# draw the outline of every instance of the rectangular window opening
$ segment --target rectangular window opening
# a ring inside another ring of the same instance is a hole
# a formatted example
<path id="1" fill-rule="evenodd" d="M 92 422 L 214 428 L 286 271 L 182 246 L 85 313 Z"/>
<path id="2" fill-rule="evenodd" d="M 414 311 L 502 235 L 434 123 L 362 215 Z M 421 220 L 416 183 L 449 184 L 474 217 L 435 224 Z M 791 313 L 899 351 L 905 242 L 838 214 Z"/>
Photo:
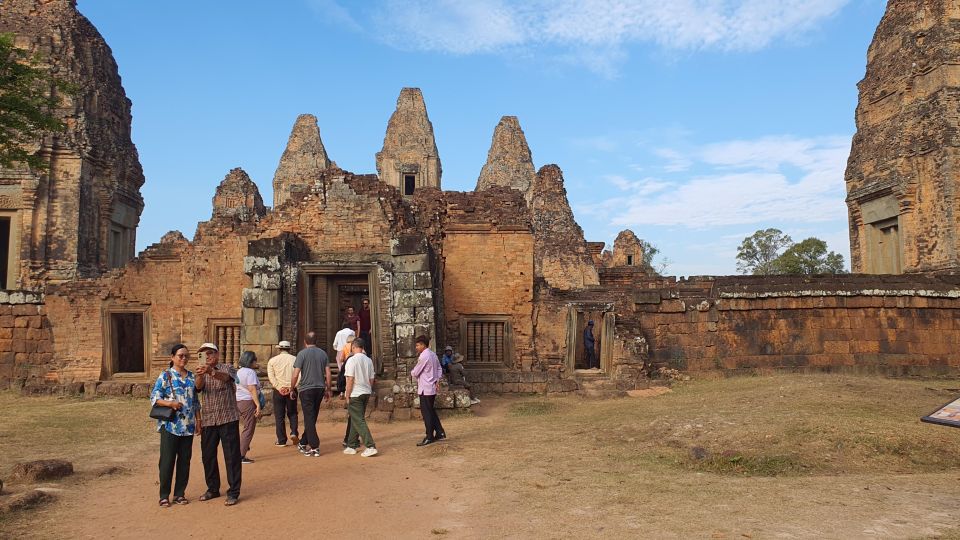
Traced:
<path id="1" fill-rule="evenodd" d="M 9 256 L 12 243 L 11 234 L 11 221 L 9 217 L 0 217 L 0 287 L 6 289 L 10 288 L 8 279 L 12 270 L 9 266 Z"/>
<path id="2" fill-rule="evenodd" d="M 628 266 L 632 266 L 633 264 L 633 255 L 627 255 L 627 264 Z"/>
<path id="3" fill-rule="evenodd" d="M 416 175 L 404 175 L 404 195 L 409 196 L 413 195 L 415 189 L 416 183 Z"/>
<path id="4" fill-rule="evenodd" d="M 480 364 L 504 364 L 506 360 L 505 338 L 506 332 L 506 322 L 484 322 L 467 322 L 467 340 L 466 355 L 469 362 Z"/>
<path id="5" fill-rule="evenodd" d="M 239 366 L 239 359 L 241 352 L 240 336 L 241 330 L 241 321 L 238 319 L 217 319 L 208 322 L 209 327 L 210 341 L 218 347 L 220 354 L 220 361 L 224 363 L 228 363 L 235 366 Z"/>
<path id="6" fill-rule="evenodd" d="M 110 313 L 113 356 L 115 363 L 115 373 L 142 373 L 146 371 L 144 360 L 144 320 L 143 313 Z"/>

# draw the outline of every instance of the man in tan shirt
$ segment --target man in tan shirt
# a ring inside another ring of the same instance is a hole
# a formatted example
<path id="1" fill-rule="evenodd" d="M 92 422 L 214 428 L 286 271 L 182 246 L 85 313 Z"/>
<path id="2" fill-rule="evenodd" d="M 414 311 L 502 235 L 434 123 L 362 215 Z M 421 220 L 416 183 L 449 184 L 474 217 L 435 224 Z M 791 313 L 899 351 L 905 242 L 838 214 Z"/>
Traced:
<path id="1" fill-rule="evenodd" d="M 275 446 L 286 446 L 287 438 L 285 424 L 285 417 L 289 419 L 291 431 L 289 439 L 295 445 L 299 442 L 298 419 L 296 390 L 291 387 L 291 379 L 293 371 L 293 365 L 296 357 L 290 353 L 291 345 L 289 341 L 281 341 L 276 347 L 281 351 L 267 362 L 267 371 L 269 380 L 274 389 L 272 398 L 273 404 L 277 440 Z"/>

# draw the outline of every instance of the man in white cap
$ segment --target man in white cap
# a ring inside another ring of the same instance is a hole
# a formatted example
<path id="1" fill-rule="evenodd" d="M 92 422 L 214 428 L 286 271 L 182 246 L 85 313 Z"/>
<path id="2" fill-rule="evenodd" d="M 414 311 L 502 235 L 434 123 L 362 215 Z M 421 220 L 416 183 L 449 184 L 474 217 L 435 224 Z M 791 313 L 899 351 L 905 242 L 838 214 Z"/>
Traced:
<path id="1" fill-rule="evenodd" d="M 199 500 L 206 501 L 220 496 L 220 475 L 217 454 L 218 446 L 222 446 L 229 487 L 225 505 L 232 506 L 238 502 L 241 484 L 241 465 L 239 415 L 236 397 L 237 370 L 230 364 L 219 362 L 219 351 L 216 345 L 211 343 L 205 343 L 197 350 L 205 357 L 205 363 L 196 369 L 196 387 L 201 397 L 201 451 L 207 489 Z"/>
<path id="2" fill-rule="evenodd" d="M 269 380 L 274 389 L 272 397 L 277 440 L 275 446 L 286 446 L 287 437 L 286 433 L 285 418 L 289 419 L 290 429 L 289 439 L 295 446 L 299 441 L 298 418 L 296 390 L 291 387 L 291 378 L 296 357 L 289 352 L 291 348 L 290 342 L 285 340 L 278 343 L 279 354 L 269 359 L 267 366 L 267 371 Z"/>

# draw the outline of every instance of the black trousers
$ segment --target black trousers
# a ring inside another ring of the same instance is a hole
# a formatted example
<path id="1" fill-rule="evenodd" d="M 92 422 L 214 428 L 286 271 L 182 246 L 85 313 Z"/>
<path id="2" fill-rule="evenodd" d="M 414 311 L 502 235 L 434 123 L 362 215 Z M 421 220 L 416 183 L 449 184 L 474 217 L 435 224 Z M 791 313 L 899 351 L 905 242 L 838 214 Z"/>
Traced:
<path id="1" fill-rule="evenodd" d="M 425 427 L 426 434 L 426 438 L 431 439 L 435 439 L 440 435 L 445 433 L 435 409 L 435 395 L 420 395 L 420 407 L 421 413 Z"/>
<path id="2" fill-rule="evenodd" d="M 227 492 L 228 497 L 239 498 L 241 483 L 241 465 L 239 421 L 234 421 L 223 424 L 212 426 L 203 426 L 201 434 L 201 448 L 207 491 L 214 494 L 220 494 L 220 474 L 217 453 L 218 446 L 222 445 L 228 484 L 229 488 Z"/>
<path id="3" fill-rule="evenodd" d="M 160 433 L 160 454 L 159 463 L 160 499 L 169 499 L 174 473 L 176 469 L 176 483 L 173 490 L 174 497 L 183 496 L 188 483 L 192 453 L 193 436 L 180 436 L 172 434 L 165 429 L 161 428 Z"/>
<path id="4" fill-rule="evenodd" d="M 299 435 L 298 420 L 297 402 L 288 395 L 287 396 L 281 395 L 275 388 L 272 399 L 275 419 L 277 441 L 281 443 L 286 443 L 287 437 L 285 419 L 289 419 L 290 429 L 292 434 Z"/>
<path id="5" fill-rule="evenodd" d="M 600 366 L 599 362 L 596 356 L 595 347 L 585 347 L 584 352 L 585 358 L 585 362 L 588 369 L 595 368 L 599 368 Z"/>
<path id="6" fill-rule="evenodd" d="M 315 388 L 313 389 L 301 390 L 299 394 L 303 410 L 304 420 L 304 428 L 303 439 L 301 439 L 301 444 L 305 444 L 312 449 L 319 449 L 319 437 L 316 428 L 316 424 L 321 402 L 324 396 L 325 388 Z"/>

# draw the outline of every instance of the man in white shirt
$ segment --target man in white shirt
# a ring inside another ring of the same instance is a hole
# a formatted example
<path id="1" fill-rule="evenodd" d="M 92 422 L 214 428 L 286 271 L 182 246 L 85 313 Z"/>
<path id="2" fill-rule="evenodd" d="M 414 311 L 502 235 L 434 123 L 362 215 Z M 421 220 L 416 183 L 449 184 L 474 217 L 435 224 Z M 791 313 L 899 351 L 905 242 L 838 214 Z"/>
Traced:
<path id="1" fill-rule="evenodd" d="M 343 358 L 342 350 L 347 343 L 348 337 L 356 335 L 356 332 L 348 326 L 346 326 L 336 333 L 333 344 L 333 349 L 336 353 L 336 361 L 339 369 L 343 369 L 343 364 L 347 358 Z"/>
<path id="2" fill-rule="evenodd" d="M 375 380 L 375 374 L 373 362 L 365 353 L 363 340 L 358 338 L 353 341 L 352 348 L 352 354 L 345 364 L 346 388 L 345 393 L 349 398 L 348 408 L 350 419 L 350 428 L 348 436 L 347 447 L 343 450 L 344 454 L 352 455 L 357 453 L 362 438 L 366 448 L 362 453 L 361 457 L 371 457 L 378 453 L 365 419 L 365 413 Z"/>
<path id="3" fill-rule="evenodd" d="M 285 418 L 289 419 L 291 432 L 289 438 L 295 446 L 299 441 L 298 418 L 296 390 L 291 388 L 291 378 L 296 357 L 290 353 L 291 345 L 289 341 L 281 341 L 276 347 L 281 351 L 267 362 L 267 371 L 269 380 L 274 389 L 272 397 L 277 439 L 275 443 L 276 446 L 286 446 L 287 437 L 285 423 Z"/>

